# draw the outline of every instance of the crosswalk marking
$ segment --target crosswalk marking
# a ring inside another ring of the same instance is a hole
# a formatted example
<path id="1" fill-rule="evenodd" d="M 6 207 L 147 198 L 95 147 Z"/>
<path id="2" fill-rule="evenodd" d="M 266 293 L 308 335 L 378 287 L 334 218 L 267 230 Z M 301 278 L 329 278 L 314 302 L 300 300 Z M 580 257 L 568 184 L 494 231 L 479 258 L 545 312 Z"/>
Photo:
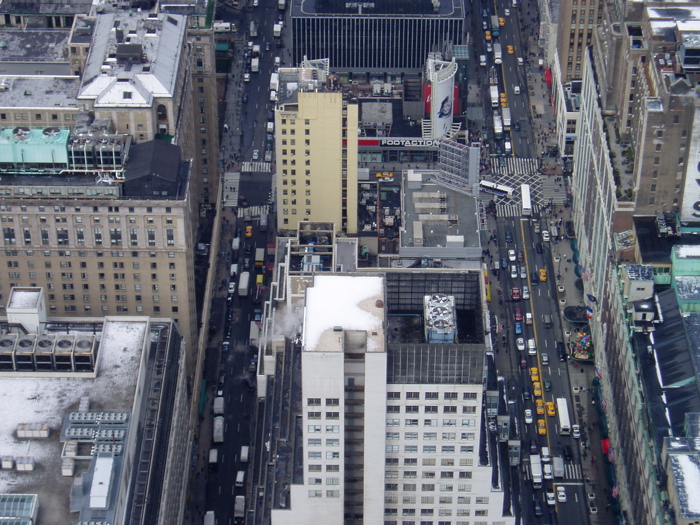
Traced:
<path id="1" fill-rule="evenodd" d="M 535 158 L 505 157 L 505 165 L 502 165 L 501 162 L 495 159 L 492 162 L 491 170 L 493 174 L 501 176 L 512 175 L 529 177 L 538 174 L 539 160 Z"/>
<path id="2" fill-rule="evenodd" d="M 243 162 L 242 164 L 241 171 L 244 172 L 267 173 L 272 171 L 271 168 L 271 163 L 269 162 L 253 161 L 255 162 Z"/>
<path id="3" fill-rule="evenodd" d="M 564 467 L 565 471 L 565 476 L 562 478 L 555 478 L 555 481 L 563 479 L 574 480 L 579 480 L 583 478 L 580 464 L 565 463 Z M 525 463 L 523 466 L 523 474 L 522 476 L 524 480 L 528 481 L 532 479 L 532 477 L 529 463 Z"/>
<path id="4" fill-rule="evenodd" d="M 261 205 L 259 206 L 252 206 L 245 208 L 238 208 L 238 218 L 243 218 L 246 216 L 254 217 L 269 214 L 270 206 L 268 205 Z"/>

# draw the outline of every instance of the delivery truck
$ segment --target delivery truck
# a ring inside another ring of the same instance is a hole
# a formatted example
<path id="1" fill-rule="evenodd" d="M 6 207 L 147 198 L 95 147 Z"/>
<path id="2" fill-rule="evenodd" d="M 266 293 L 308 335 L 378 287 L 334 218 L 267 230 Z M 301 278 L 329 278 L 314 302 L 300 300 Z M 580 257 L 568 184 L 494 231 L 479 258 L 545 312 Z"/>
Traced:
<path id="1" fill-rule="evenodd" d="M 552 458 L 553 474 L 555 478 L 563 478 L 565 475 L 564 461 L 562 457 L 556 457 L 556 456 Z"/>
<path id="2" fill-rule="evenodd" d="M 498 85 L 491 85 L 490 88 L 490 92 L 491 104 L 493 108 L 498 108 L 500 104 Z"/>
<path id="3" fill-rule="evenodd" d="M 241 273 L 239 280 L 238 291 L 240 297 L 245 297 L 249 294 L 250 276 L 250 272 L 246 271 Z"/>
<path id="4" fill-rule="evenodd" d="M 260 57 L 260 45 L 256 45 L 253 45 L 252 52 L 252 58 L 256 58 Z"/>
<path id="5" fill-rule="evenodd" d="M 510 131 L 511 127 L 511 112 L 509 107 L 506 107 L 502 109 L 503 126 L 505 131 Z"/>
<path id="6" fill-rule="evenodd" d="M 250 37 L 253 38 L 257 37 L 258 33 L 257 29 L 257 25 L 255 21 L 251 21 L 250 24 Z"/>
<path id="7" fill-rule="evenodd" d="M 216 521 L 215 512 L 210 510 L 206 512 L 205 517 L 204 515 L 203 525 L 216 525 Z"/>
<path id="8" fill-rule="evenodd" d="M 284 10 L 286 6 L 286 0 L 278 0 L 278 9 L 280 10 Z"/>
<path id="9" fill-rule="evenodd" d="M 273 36 L 276 37 L 280 37 L 281 35 L 282 25 L 278 23 L 275 23 L 273 26 Z"/>
<path id="10" fill-rule="evenodd" d="M 538 454 L 533 454 L 535 455 L 530 455 L 530 463 L 532 476 L 533 488 L 538 489 L 542 487 L 542 472 L 541 459 Z"/>
<path id="11" fill-rule="evenodd" d="M 501 44 L 497 42 L 498 43 L 494 43 L 493 47 L 494 53 L 494 60 L 495 64 L 501 64 L 502 62 L 502 46 Z"/>
<path id="12" fill-rule="evenodd" d="M 241 523 L 245 515 L 245 497 L 241 495 L 235 497 L 234 510 L 234 519 L 239 520 Z"/>
<path id="13" fill-rule="evenodd" d="M 251 73 L 252 71 L 254 73 L 259 72 L 259 58 L 253 58 L 251 61 Z"/>
<path id="14" fill-rule="evenodd" d="M 214 422 L 213 429 L 213 439 L 214 443 L 222 443 L 224 439 L 224 416 L 218 416 L 214 418 L 213 424 Z"/>
<path id="15" fill-rule="evenodd" d="M 242 446 L 241 449 L 240 457 L 240 461 L 243 463 L 247 463 L 249 459 L 249 446 Z"/>
<path id="16" fill-rule="evenodd" d="M 260 216 L 259 232 L 266 232 L 268 228 L 268 215 L 264 213 Z"/>
<path id="17" fill-rule="evenodd" d="M 491 18 L 491 24 L 493 36 L 499 36 L 500 32 L 500 26 L 498 16 L 492 15 Z"/>
<path id="18" fill-rule="evenodd" d="M 215 415 L 223 415 L 224 413 L 224 398 L 221 396 L 219 396 L 214 399 L 213 407 L 213 411 Z"/>
<path id="19" fill-rule="evenodd" d="M 501 116 L 497 114 L 494 114 L 494 137 L 497 139 L 501 139 L 503 136 L 503 126 Z"/>
<path id="20" fill-rule="evenodd" d="M 218 449 L 214 448 L 212 448 L 209 452 L 209 460 L 208 465 L 209 471 L 214 472 L 218 470 Z"/>
<path id="21" fill-rule="evenodd" d="M 272 90 L 278 90 L 279 88 L 279 77 L 278 73 L 273 72 L 271 75 L 270 80 L 270 84 L 269 89 Z"/>
<path id="22" fill-rule="evenodd" d="M 255 263 L 256 271 L 262 271 L 262 268 L 264 264 L 265 254 L 265 248 L 256 248 L 255 255 Z"/>

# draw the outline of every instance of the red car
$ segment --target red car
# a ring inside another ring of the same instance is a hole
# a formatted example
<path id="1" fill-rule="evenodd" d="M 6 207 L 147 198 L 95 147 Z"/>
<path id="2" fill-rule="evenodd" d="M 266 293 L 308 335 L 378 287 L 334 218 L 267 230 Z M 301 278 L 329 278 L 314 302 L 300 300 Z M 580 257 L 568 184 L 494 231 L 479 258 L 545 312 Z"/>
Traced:
<path id="1" fill-rule="evenodd" d="M 519 262 L 523 262 L 524 260 L 524 254 L 522 250 L 518 250 L 517 253 L 517 261 Z"/>
<path id="2" fill-rule="evenodd" d="M 524 369 L 528 368 L 528 363 L 526 355 L 523 353 L 524 354 L 520 354 L 520 368 Z"/>
<path id="3" fill-rule="evenodd" d="M 523 320 L 523 316 L 522 309 L 520 308 L 515 308 L 515 321 L 521 321 Z"/>
<path id="4" fill-rule="evenodd" d="M 511 291 L 512 300 L 520 300 L 520 288 L 518 287 L 513 287 Z"/>

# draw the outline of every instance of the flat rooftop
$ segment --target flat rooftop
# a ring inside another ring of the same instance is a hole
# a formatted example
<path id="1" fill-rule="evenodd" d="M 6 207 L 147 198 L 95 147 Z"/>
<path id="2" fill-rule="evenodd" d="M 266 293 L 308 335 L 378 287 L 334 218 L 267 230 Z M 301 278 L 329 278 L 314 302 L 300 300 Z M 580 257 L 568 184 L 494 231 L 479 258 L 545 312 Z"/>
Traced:
<path id="1" fill-rule="evenodd" d="M 73 108 L 76 112 L 79 110 L 77 96 L 80 85 L 80 79 L 76 77 L 57 76 L 17 77 L 0 77 L 0 86 L 4 85 L 4 89 L 0 87 L 0 107 L 9 108 L 18 108 L 30 106 L 38 110 L 43 108 L 54 109 Z M 61 119 L 56 124 L 60 126 L 65 124 Z"/>
<path id="2" fill-rule="evenodd" d="M 303 334 L 304 351 L 343 352 L 344 348 L 342 335 L 342 331 L 367 331 L 367 351 L 384 351 L 384 279 L 378 276 L 320 275 L 314 277 L 313 284 L 308 287 L 306 293 L 306 307 Z"/>
<path id="3" fill-rule="evenodd" d="M 17 29 L 3 29 L 0 40 L 4 45 L 0 46 L 0 62 L 11 61 L 16 62 L 20 61 L 29 62 L 61 62 L 68 63 L 66 48 L 69 37 L 69 30 L 56 30 L 48 31 L 36 29 L 21 30 Z"/>
<path id="4" fill-rule="evenodd" d="M 75 515 L 71 515 L 69 498 L 74 478 L 61 476 L 61 456 L 63 445 L 59 440 L 64 418 L 70 412 L 77 411 L 81 398 L 88 397 L 90 410 L 132 412 L 144 345 L 150 341 L 148 318 L 124 320 L 117 318 L 106 318 L 102 323 L 84 319 L 85 331 L 94 332 L 100 339 L 98 354 L 98 373 L 96 379 L 75 377 L 53 377 L 36 373 L 13 378 L 11 374 L 4 374 L 0 380 L 0 401 L 3 415 L 0 425 L 0 448 L 2 454 L 16 457 L 29 456 L 35 460 L 35 471 L 0 470 L 0 492 L 19 494 L 37 494 L 39 498 L 39 513 L 38 522 L 47 525 L 63 525 L 74 522 Z M 17 426 L 23 423 L 47 424 L 51 435 L 46 439 L 18 439 L 16 434 Z M 89 466 L 87 461 L 76 461 L 76 475 Z M 66 332 L 46 330 L 46 334 Z"/>
<path id="5" fill-rule="evenodd" d="M 325 15 L 332 16 L 347 16 L 373 18 L 416 17 L 414 18 L 437 17 L 464 18 L 464 5 L 463 0 L 440 0 L 436 13 L 432 0 L 415 0 L 408 2 L 401 0 L 381 0 L 370 3 L 349 3 L 342 0 L 331 0 L 323 2 L 315 0 L 291 0 L 292 16 L 297 17 Z"/>
<path id="6" fill-rule="evenodd" d="M 431 171 L 409 170 L 403 176 L 403 231 L 401 237 L 401 256 L 416 256 L 442 258 L 460 258 L 481 259 L 481 249 L 477 212 L 478 205 L 476 198 L 450 189 L 433 182 Z"/>

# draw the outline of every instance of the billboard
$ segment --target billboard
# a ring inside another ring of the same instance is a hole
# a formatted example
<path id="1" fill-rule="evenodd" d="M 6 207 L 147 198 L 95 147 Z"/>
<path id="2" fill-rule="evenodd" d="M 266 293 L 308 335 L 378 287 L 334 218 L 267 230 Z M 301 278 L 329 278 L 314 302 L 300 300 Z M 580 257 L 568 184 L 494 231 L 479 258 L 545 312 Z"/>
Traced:
<path id="1" fill-rule="evenodd" d="M 457 66 L 454 60 L 450 62 L 429 59 L 427 65 L 427 75 L 431 85 L 430 92 L 430 117 L 432 128 L 432 139 L 438 139 L 446 135 L 452 128 L 455 99 L 454 79 L 457 70 Z"/>

